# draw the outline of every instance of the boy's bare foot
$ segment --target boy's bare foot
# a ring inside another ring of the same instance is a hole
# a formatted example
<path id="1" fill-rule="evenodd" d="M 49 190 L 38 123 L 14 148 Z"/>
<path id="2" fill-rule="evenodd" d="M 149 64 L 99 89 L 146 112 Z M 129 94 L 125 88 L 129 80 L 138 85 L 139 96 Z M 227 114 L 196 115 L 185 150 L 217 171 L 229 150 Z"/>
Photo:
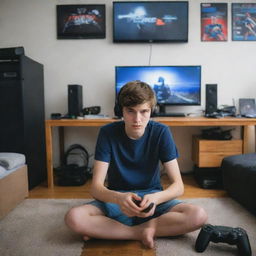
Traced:
<path id="1" fill-rule="evenodd" d="M 83 235 L 83 240 L 86 241 L 90 240 L 91 238 L 90 237 L 85 235 L 84 237 Z"/>
<path id="2" fill-rule="evenodd" d="M 147 247 L 151 249 L 154 248 L 154 242 L 155 228 L 151 227 L 148 227 L 144 229 L 142 233 L 142 243 Z"/>

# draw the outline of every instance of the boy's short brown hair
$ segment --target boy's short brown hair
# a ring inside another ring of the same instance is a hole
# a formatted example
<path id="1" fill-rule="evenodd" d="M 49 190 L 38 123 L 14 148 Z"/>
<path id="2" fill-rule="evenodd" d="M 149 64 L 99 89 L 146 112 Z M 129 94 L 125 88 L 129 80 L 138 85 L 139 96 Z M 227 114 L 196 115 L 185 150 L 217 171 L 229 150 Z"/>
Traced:
<path id="1" fill-rule="evenodd" d="M 126 83 L 120 90 L 118 98 L 119 105 L 122 111 L 123 106 L 124 107 L 132 107 L 140 104 L 149 103 L 151 110 L 153 110 L 156 104 L 156 99 L 155 94 L 153 90 L 147 83 L 137 80 Z"/>

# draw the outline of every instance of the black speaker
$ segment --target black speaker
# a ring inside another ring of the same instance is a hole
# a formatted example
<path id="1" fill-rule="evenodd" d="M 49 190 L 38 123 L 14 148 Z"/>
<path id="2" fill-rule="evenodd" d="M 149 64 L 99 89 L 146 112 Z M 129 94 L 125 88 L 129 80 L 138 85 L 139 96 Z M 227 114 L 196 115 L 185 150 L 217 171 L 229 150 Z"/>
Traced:
<path id="1" fill-rule="evenodd" d="M 24 154 L 26 158 L 26 162 L 28 166 L 28 174 L 29 188 L 31 189 L 46 179 L 46 161 L 45 134 L 44 95 L 44 88 L 43 65 L 31 59 L 24 55 L 22 55 L 16 60 L 4 60 L 3 62 L 0 56 L 0 115 L 1 119 L 0 132 L 0 152 L 12 152 Z M 0 53 L 2 53 L 4 49 L 0 49 Z M 8 50 L 7 53 L 2 55 L 8 56 Z"/>
<path id="2" fill-rule="evenodd" d="M 217 102 L 217 84 L 206 84 L 206 103 L 205 114 L 212 114 L 212 113 L 217 111 L 217 107 L 218 103 Z"/>
<path id="3" fill-rule="evenodd" d="M 83 86 L 74 84 L 72 85 L 68 85 L 68 114 L 70 117 L 73 116 L 80 116 L 82 112 L 83 108 L 83 98 L 82 87 Z"/>

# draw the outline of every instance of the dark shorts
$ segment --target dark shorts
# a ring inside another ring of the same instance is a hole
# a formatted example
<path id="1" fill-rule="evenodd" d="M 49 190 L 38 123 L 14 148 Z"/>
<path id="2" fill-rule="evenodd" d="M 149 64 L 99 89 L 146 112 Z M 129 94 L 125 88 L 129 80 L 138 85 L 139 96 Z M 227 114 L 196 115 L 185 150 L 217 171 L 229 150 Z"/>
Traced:
<path id="1" fill-rule="evenodd" d="M 93 205 L 97 207 L 108 217 L 124 224 L 130 226 L 138 225 L 150 220 L 150 219 L 158 217 L 167 212 L 173 207 L 178 204 L 183 202 L 182 201 L 175 199 L 162 203 L 158 205 L 157 205 L 155 210 L 154 215 L 145 218 L 135 217 L 129 217 L 123 214 L 119 206 L 119 205 L 112 203 L 106 203 L 98 200 L 94 200 L 90 202 L 86 203 Z M 135 191 L 130 191 L 134 193 L 135 193 L 141 197 L 145 196 L 143 195 L 158 192 L 161 190 L 150 190 L 152 191 L 144 190 L 137 190 Z"/>

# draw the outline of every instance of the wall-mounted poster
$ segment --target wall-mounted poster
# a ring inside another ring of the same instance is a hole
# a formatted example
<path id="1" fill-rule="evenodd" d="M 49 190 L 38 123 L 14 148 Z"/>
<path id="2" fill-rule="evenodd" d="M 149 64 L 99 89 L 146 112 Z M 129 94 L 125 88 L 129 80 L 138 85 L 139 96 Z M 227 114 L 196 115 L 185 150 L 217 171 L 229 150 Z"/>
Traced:
<path id="1" fill-rule="evenodd" d="M 201 3 L 201 41 L 227 41 L 227 3 Z"/>
<path id="2" fill-rule="evenodd" d="M 105 5 L 100 5 L 98 4 L 92 5 L 86 4 L 88 5 L 57 5 L 57 39 L 77 39 L 98 38 L 105 38 Z"/>
<path id="3" fill-rule="evenodd" d="M 232 6 L 232 40 L 235 41 L 256 41 L 256 3 L 233 3 Z"/>

